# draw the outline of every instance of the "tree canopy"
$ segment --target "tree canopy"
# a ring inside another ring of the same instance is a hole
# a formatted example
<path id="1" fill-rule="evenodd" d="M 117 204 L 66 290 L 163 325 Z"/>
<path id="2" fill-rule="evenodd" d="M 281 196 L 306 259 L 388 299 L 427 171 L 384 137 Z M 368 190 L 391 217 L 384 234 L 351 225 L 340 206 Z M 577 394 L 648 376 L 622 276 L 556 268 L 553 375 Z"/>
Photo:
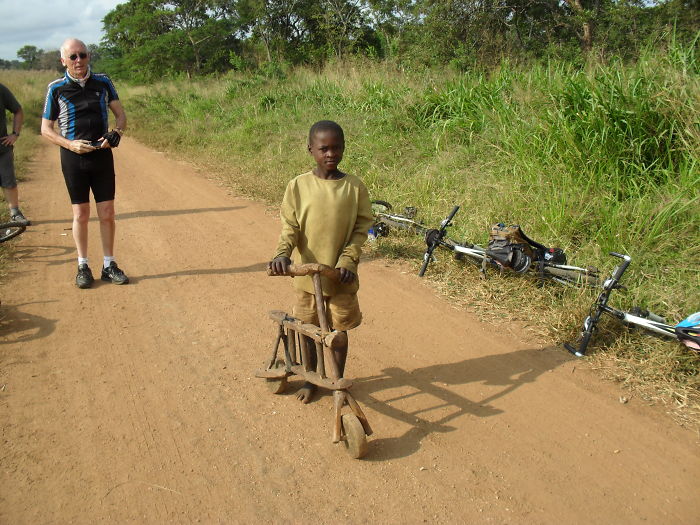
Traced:
<path id="1" fill-rule="evenodd" d="M 170 0 L 131 0 L 119 5 L 103 19 L 105 38 L 95 50 L 100 58 L 100 66 L 114 74 L 144 80 L 170 74 L 202 75 L 234 69 L 257 68 L 267 63 L 322 64 L 327 60 L 361 54 L 378 59 L 389 59 L 408 66 L 451 64 L 459 68 L 500 62 L 504 58 L 519 60 L 554 57 L 583 62 L 591 56 L 632 58 L 661 35 L 673 32 L 674 37 L 698 47 L 700 24 L 700 0 L 671 0 L 655 3 L 644 0 Z M 28 44 L 17 52 L 25 68 L 38 68 L 47 64 L 40 59 L 43 52 Z"/>

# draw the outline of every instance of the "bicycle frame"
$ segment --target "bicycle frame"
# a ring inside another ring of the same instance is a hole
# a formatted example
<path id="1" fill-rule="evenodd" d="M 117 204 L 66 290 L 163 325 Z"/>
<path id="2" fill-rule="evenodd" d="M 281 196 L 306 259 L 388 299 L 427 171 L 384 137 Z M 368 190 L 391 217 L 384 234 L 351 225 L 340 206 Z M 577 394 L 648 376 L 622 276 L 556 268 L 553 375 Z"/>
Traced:
<path id="1" fill-rule="evenodd" d="M 451 221 L 459 210 L 459 206 L 454 206 L 449 215 L 442 221 L 438 230 L 428 230 L 425 235 L 425 239 L 427 246 L 427 248 L 423 258 L 423 263 L 418 275 L 423 277 L 428 265 L 432 259 L 432 255 L 435 249 L 442 244 L 445 245 L 443 240 L 446 234 L 447 227 L 451 226 Z"/>
<path id="2" fill-rule="evenodd" d="M 479 262 L 483 261 L 483 259 L 487 257 L 485 249 L 477 245 L 466 246 L 457 244 L 451 245 L 448 243 L 443 243 L 440 245 L 459 254 L 467 255 Z M 571 265 L 549 263 L 545 261 L 543 266 L 548 269 L 555 269 L 578 272 L 585 273 L 590 271 L 588 269 Z M 570 282 L 563 279 L 558 279 L 556 275 L 548 276 L 554 280 L 570 284 Z"/>
<path id="3" fill-rule="evenodd" d="M 445 244 L 441 245 L 450 249 L 459 254 L 467 255 L 481 262 L 486 256 L 485 249 L 477 245 L 467 246 L 457 244 L 451 245 Z"/>
<path id="4" fill-rule="evenodd" d="M 460 207 L 456 205 L 446 219 L 442 221 L 439 229 L 433 229 L 425 231 L 425 239 L 427 246 L 419 276 L 423 276 L 432 258 L 435 248 L 442 247 L 455 253 L 457 258 L 461 255 L 466 255 L 472 259 L 474 263 L 482 265 L 482 273 L 485 269 L 483 261 L 500 270 L 507 268 L 488 255 L 487 250 L 480 246 L 469 244 L 460 244 L 453 240 L 446 237 L 446 230 L 452 224 L 452 220 Z M 596 275 L 598 270 L 592 268 L 584 268 L 571 265 L 553 263 L 545 260 L 539 260 L 531 268 L 530 272 L 537 273 L 542 277 L 566 285 L 585 284 L 599 286 Z"/>

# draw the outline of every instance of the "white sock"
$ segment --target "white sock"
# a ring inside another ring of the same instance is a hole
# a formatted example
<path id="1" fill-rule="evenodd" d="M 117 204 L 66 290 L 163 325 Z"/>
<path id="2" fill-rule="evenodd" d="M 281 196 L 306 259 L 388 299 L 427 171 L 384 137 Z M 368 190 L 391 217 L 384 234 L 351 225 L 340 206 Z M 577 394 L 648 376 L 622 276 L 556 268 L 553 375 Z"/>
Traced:
<path id="1" fill-rule="evenodd" d="M 103 264 L 104 268 L 108 268 L 109 267 L 111 262 L 115 261 L 115 257 L 113 256 L 104 256 L 104 262 Z"/>
<path id="2" fill-rule="evenodd" d="M 83 258 L 82 257 L 78 257 L 78 263 L 79 265 L 83 264 L 87 265 L 88 263 L 88 259 L 87 257 Z"/>

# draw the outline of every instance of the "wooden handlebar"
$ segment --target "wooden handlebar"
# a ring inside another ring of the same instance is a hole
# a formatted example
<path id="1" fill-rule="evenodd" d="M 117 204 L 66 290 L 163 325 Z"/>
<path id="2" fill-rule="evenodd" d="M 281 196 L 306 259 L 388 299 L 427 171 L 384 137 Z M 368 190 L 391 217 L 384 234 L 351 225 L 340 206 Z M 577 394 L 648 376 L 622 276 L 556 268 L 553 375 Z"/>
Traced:
<path id="1" fill-rule="evenodd" d="M 267 269 L 267 276 L 307 276 L 316 274 L 320 274 L 325 277 L 334 280 L 339 280 L 339 270 L 320 263 L 306 263 L 308 264 L 296 265 L 289 265 L 285 274 L 273 274 L 270 268 Z"/>

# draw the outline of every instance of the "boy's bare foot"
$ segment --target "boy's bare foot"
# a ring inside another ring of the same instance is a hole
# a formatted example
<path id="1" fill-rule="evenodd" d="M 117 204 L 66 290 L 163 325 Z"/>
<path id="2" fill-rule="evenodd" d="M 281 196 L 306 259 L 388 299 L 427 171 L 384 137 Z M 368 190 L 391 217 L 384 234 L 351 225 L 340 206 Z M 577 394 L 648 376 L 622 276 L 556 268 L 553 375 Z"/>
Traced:
<path id="1" fill-rule="evenodd" d="M 303 404 L 307 404 L 312 400 L 314 395 L 316 391 L 316 385 L 308 382 L 305 382 L 303 386 L 297 391 L 296 396 Z"/>

